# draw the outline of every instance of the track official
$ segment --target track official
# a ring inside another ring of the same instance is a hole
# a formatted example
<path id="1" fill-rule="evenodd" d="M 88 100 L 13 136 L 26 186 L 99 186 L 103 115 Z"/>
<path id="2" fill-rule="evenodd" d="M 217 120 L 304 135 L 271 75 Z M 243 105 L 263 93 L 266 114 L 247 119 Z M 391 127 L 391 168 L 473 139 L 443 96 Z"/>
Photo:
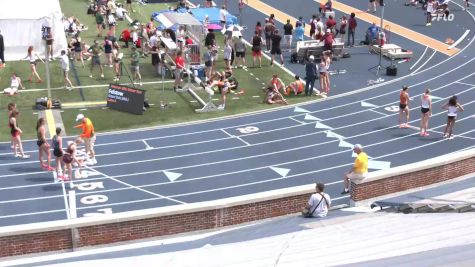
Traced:
<path id="1" fill-rule="evenodd" d="M 340 194 L 348 194 L 349 192 L 349 182 L 350 180 L 361 179 L 365 178 L 368 172 L 368 158 L 367 154 L 363 151 L 363 147 L 359 144 L 355 144 L 353 150 L 357 155 L 356 159 L 353 166 L 352 170 L 346 173 L 345 172 L 344 181 L 345 188 L 344 191 Z"/>
<path id="2" fill-rule="evenodd" d="M 82 122 L 74 127 L 76 128 L 80 128 L 82 129 L 82 133 L 80 136 L 84 141 L 86 148 L 86 154 L 88 154 L 90 158 L 89 159 L 86 163 L 92 165 L 97 164 L 97 162 L 95 158 L 94 146 L 96 139 L 94 128 L 93 124 L 90 119 L 86 117 L 82 114 L 78 114 L 76 118 L 76 121 L 80 121 Z"/>

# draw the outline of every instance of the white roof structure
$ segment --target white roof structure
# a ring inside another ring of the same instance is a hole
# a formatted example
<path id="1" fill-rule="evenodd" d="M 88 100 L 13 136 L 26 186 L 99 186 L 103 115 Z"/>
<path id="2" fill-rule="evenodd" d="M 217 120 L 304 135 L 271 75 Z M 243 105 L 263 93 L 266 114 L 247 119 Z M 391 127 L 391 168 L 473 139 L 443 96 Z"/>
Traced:
<path id="1" fill-rule="evenodd" d="M 52 29 L 54 43 L 53 41 L 54 56 L 59 55 L 61 50 L 67 48 L 67 43 L 64 28 L 62 21 L 62 16 L 59 0 L 0 0 L 0 31 L 4 38 L 5 48 L 5 56 L 7 61 L 23 59 L 27 53 L 28 46 L 33 45 L 36 53 L 43 58 L 45 53 L 45 42 L 42 38 L 41 29 L 43 25 L 49 25 Z"/>

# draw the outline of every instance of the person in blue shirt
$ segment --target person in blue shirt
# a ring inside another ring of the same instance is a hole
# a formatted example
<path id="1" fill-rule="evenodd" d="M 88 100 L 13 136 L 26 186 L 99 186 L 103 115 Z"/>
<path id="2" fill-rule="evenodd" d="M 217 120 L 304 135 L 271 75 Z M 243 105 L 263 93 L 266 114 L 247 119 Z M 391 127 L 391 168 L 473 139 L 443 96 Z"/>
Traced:
<path id="1" fill-rule="evenodd" d="M 295 39 L 297 41 L 303 41 L 304 39 L 304 34 L 305 30 L 302 24 L 298 22 L 297 21 L 296 27 L 294 31 Z"/>
<path id="2" fill-rule="evenodd" d="M 379 28 L 374 21 L 373 23 L 368 29 L 366 33 L 366 41 L 370 46 L 376 40 L 377 40 L 379 29 Z"/>

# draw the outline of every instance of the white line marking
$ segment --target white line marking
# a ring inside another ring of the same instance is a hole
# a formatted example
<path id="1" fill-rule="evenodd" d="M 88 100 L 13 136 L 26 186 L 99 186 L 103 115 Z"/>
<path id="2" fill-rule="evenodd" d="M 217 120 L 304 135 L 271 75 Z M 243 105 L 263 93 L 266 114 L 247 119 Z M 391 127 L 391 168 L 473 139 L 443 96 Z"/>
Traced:
<path id="1" fill-rule="evenodd" d="M 307 124 L 306 123 L 298 120 L 292 117 L 290 117 L 288 118 L 299 123 L 303 125 L 303 124 Z"/>
<path id="2" fill-rule="evenodd" d="M 83 108 L 78 110 L 82 111 L 87 111 L 89 109 L 85 108 Z"/>
<path id="3" fill-rule="evenodd" d="M 241 98 L 237 97 L 232 97 L 233 100 L 239 100 Z"/>
<path id="4" fill-rule="evenodd" d="M 228 135 L 228 136 L 232 138 L 236 138 L 237 139 L 245 144 L 247 145 L 245 146 L 250 146 L 252 145 L 241 138 L 241 137 L 233 135 L 227 132 L 226 130 L 222 129 L 221 130 L 221 131 Z"/>
<path id="5" fill-rule="evenodd" d="M 374 112 L 381 115 L 387 116 L 387 114 L 381 112 L 371 109 L 372 110 L 368 110 Z"/>
<path id="6" fill-rule="evenodd" d="M 260 98 L 260 96 L 252 96 L 252 98 Z"/>
<path id="7" fill-rule="evenodd" d="M 272 170 L 280 175 L 284 178 L 285 178 L 290 171 L 291 169 L 275 167 L 270 166 L 272 167 L 268 167 Z"/>
<path id="8" fill-rule="evenodd" d="M 70 213 L 70 218 L 73 219 L 77 218 L 77 211 L 76 198 L 76 194 L 75 190 L 70 190 L 69 193 Z"/>
<path id="9" fill-rule="evenodd" d="M 229 133 L 225 130 L 224 129 L 220 129 L 221 131 L 227 135 L 232 138 L 236 137 L 235 136 Z"/>
<path id="10" fill-rule="evenodd" d="M 145 145 L 146 146 L 146 150 L 149 150 L 154 148 L 148 144 L 146 140 L 142 140 L 142 141 Z"/>
<path id="11" fill-rule="evenodd" d="M 419 58 L 409 69 L 410 70 L 412 70 L 420 61 L 424 56 L 428 49 L 428 46 L 426 46 L 424 51 L 423 52 L 423 53 Z"/>
<path id="12" fill-rule="evenodd" d="M 185 204 L 186 203 L 163 195 L 162 195 L 146 190 L 127 183 L 110 176 L 96 170 L 95 169 L 88 166 L 84 167 L 92 171 L 97 172 L 106 177 L 112 180 L 122 184 L 138 190 L 148 194 L 150 194 L 154 196 L 167 199 L 171 201 L 176 202 L 181 204 Z"/>
<path id="13" fill-rule="evenodd" d="M 447 50 L 450 50 L 455 47 L 461 42 L 462 42 L 465 37 L 469 34 L 470 30 L 467 29 L 461 37 L 454 43 L 447 48 Z"/>
<path id="14" fill-rule="evenodd" d="M 463 85 L 472 86 L 470 87 L 475 87 L 475 84 L 471 84 L 463 82 L 456 82 Z"/>
<path id="15" fill-rule="evenodd" d="M 297 106 L 297 107 L 294 108 L 293 112 L 298 113 L 309 113 L 311 112 L 303 108 Z"/>
<path id="16" fill-rule="evenodd" d="M 98 84 L 94 85 L 80 86 L 81 88 L 96 88 L 105 87 L 109 87 L 109 84 Z M 143 82 L 143 84 L 153 84 L 170 83 L 174 83 L 173 79 L 169 81 L 165 81 Z M 49 89 L 26 89 L 21 91 L 22 92 L 35 92 L 42 91 L 46 91 Z M 66 91 L 67 90 L 63 87 L 57 87 L 55 88 L 51 88 L 51 90 L 62 90 Z M 79 87 L 79 86 L 77 87 L 78 89 Z"/>
<path id="17" fill-rule="evenodd" d="M 68 204 L 67 193 L 66 195 L 65 185 L 66 184 L 62 183 L 62 188 L 64 201 L 66 214 L 67 215 L 67 219 L 70 219 L 71 218 L 70 213 L 70 208 Z"/>
<path id="18" fill-rule="evenodd" d="M 365 107 L 376 108 L 379 106 L 363 101 L 361 101 L 361 107 Z"/>
<path id="19" fill-rule="evenodd" d="M 434 57 L 437 52 L 436 50 L 433 50 L 433 52 L 431 56 L 420 66 L 414 71 L 410 74 L 413 75 L 418 74 L 418 71 L 422 68 L 428 63 L 429 63 L 432 58 Z"/>
<path id="20" fill-rule="evenodd" d="M 163 172 L 170 181 L 173 182 L 177 179 L 183 175 L 180 173 L 165 171 L 163 171 Z"/>

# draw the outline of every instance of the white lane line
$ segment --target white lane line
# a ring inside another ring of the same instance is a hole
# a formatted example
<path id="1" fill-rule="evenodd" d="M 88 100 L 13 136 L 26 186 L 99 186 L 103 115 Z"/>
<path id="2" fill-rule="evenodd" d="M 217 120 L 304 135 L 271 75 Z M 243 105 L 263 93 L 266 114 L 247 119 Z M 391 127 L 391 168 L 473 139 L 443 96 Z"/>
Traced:
<path id="1" fill-rule="evenodd" d="M 381 112 L 380 112 L 372 109 L 368 110 L 381 115 L 387 116 L 388 114 Z M 392 113 L 391 115 L 393 115 Z"/>
<path id="2" fill-rule="evenodd" d="M 475 87 L 475 84 L 472 84 L 458 81 L 457 83 L 464 85 L 471 86 L 471 87 Z"/>
<path id="3" fill-rule="evenodd" d="M 409 70 L 412 70 L 420 61 L 424 56 L 428 49 L 428 46 L 426 46 L 424 51 L 423 52 L 423 53 L 415 63 L 411 66 Z"/>
<path id="4" fill-rule="evenodd" d="M 292 117 L 288 118 L 290 119 L 297 122 L 302 125 L 304 124 L 308 124 L 307 123 L 300 121 Z"/>
<path id="5" fill-rule="evenodd" d="M 351 162 L 344 164 L 330 167 L 313 171 L 286 176 L 285 178 L 281 177 L 275 178 L 232 186 L 211 189 L 197 192 L 193 192 L 182 194 L 178 194 L 170 196 L 171 197 L 187 196 L 202 193 L 211 192 L 235 188 L 264 183 L 271 182 L 283 179 L 288 179 L 294 177 L 298 177 L 303 175 L 320 173 L 321 172 L 349 166 L 354 164 Z M 400 154 L 410 151 L 444 142 L 451 142 L 448 140 L 442 139 L 440 140 L 403 150 L 372 158 L 377 159 Z M 103 207 L 148 201 L 164 198 L 163 197 L 159 197 L 157 198 L 152 198 L 133 201 L 113 203 L 109 204 L 78 208 L 81 209 Z M 343 153 L 347 153 L 349 151 L 341 151 L 338 152 L 327 154 L 301 160 L 292 161 L 292 162 L 287 161 L 280 164 L 275 164 L 272 166 L 277 166 L 292 163 L 320 158 Z M 61 211 L 62 210 L 53 210 L 53 211 L 19 214 L 4 216 L 0 216 L 0 218 L 18 217 L 20 216 L 38 214 Z M 223 173 L 221 174 L 194 178 L 186 180 L 178 180 L 173 183 L 205 179 L 217 176 L 228 175 Z M 398 139 L 402 139 L 418 135 L 416 134 L 412 134 L 410 135 L 392 139 L 378 143 L 365 146 L 369 147 L 385 143 L 391 142 Z M 165 182 L 163 183 L 149 184 L 136 187 L 134 188 L 142 188 L 172 183 L 170 182 Z M 97 191 L 100 192 L 107 192 L 128 189 L 126 188 L 122 188 L 120 189 L 116 189 Z M 475 132 L 475 129 L 459 134 L 462 135 Z M 327 185 L 339 183 L 343 181 L 335 181 L 337 182 L 328 183 Z M 459 120 L 459 122 L 471 118 L 467 117 Z M 440 128 L 446 126 L 444 124 L 433 128 Z M 266 167 L 256 168 L 257 169 L 268 168 L 267 165 Z M 232 173 L 239 173 L 245 171 L 238 171 Z M 113 177 L 109 176 L 108 178 L 114 179 Z M 460 151 L 465 149 L 461 149 Z"/>
<path id="6" fill-rule="evenodd" d="M 146 140 L 142 140 L 142 141 L 145 145 L 146 146 L 146 150 L 149 150 L 154 148 L 148 144 Z"/>
<path id="7" fill-rule="evenodd" d="M 55 210 L 51 210 L 35 212 L 17 214 L 7 215 L 0 216 L 0 219 L 9 218 L 19 217 L 23 216 L 36 215 L 46 214 L 53 213 L 57 213 L 61 212 L 61 213 L 65 211 L 65 209 L 59 209 Z"/>
<path id="8" fill-rule="evenodd" d="M 182 204 L 186 204 L 186 203 L 182 201 L 176 200 L 172 198 L 162 195 L 146 190 L 130 184 L 122 181 L 98 171 L 95 169 L 88 166 L 84 167 L 94 172 L 96 172 L 114 181 L 122 184 L 127 186 L 131 188 L 133 188 L 148 194 L 158 197 L 170 200 L 171 201 L 176 202 Z"/>
<path id="9" fill-rule="evenodd" d="M 464 33 L 457 41 L 447 48 L 447 50 L 450 50 L 455 47 L 466 38 L 466 37 L 469 33 L 471 31 L 467 29 Z"/>
<path id="10" fill-rule="evenodd" d="M 205 154 L 209 154 L 217 152 L 226 151 L 242 148 L 244 146 L 235 146 L 237 147 L 232 147 L 208 151 L 193 153 L 182 155 L 173 156 L 150 159 L 146 159 L 139 161 L 133 161 L 110 164 L 102 165 L 95 167 L 98 168 L 104 168 L 108 167 L 132 164 L 157 161 L 167 159 L 180 158 L 188 156 L 201 155 Z M 357 123 L 345 125 L 340 127 L 334 128 L 334 130 L 344 129 L 346 128 L 364 124 L 375 121 L 385 118 L 389 117 L 394 116 L 394 114 L 390 114 L 385 116 L 369 120 L 362 121 Z M 322 145 L 332 142 L 333 141 L 323 142 L 324 143 L 313 144 L 288 150 L 281 151 L 257 155 L 261 156 L 279 153 L 294 150 Z M 296 138 L 298 137 L 293 136 L 254 144 L 252 146 L 272 143 L 279 142 L 290 139 Z M 365 133 L 346 137 L 351 138 L 363 136 L 369 134 L 386 130 L 391 129 L 393 126 L 388 127 Z M 319 131 L 301 135 L 297 138 L 321 133 Z M 18 174 L 11 174 L 7 175 L 0 175 L 0 178 L 7 177 L 18 176 Z M 471 91 L 474 88 L 470 88 L 459 93 L 459 95 L 465 92 Z M 24 173 L 20 175 L 26 175 L 37 174 L 38 172 L 32 173 Z M 232 159 L 232 161 L 250 158 L 246 157 L 244 158 Z M 138 174 L 143 174 L 159 172 L 161 171 L 155 171 L 143 173 Z M 433 115 L 433 116 L 445 113 L 445 111 L 441 112 Z M 419 107 L 415 107 L 409 110 L 415 110 L 419 109 Z M 433 102 L 436 103 L 442 101 L 442 99 Z M 182 168 L 188 168 L 191 166 L 183 166 Z M 464 104 L 467 105 L 474 101 Z M 419 119 L 412 121 L 414 122 L 419 120 Z M 123 177 L 121 176 L 114 176 L 117 177 Z M 117 153 L 111 153 L 114 154 L 119 154 Z"/>
<path id="11" fill-rule="evenodd" d="M 95 85 L 91 85 L 81 86 L 79 87 L 84 88 L 92 88 L 109 87 L 109 84 L 97 84 Z M 170 83 L 174 83 L 173 79 L 168 81 L 163 81 L 143 82 L 143 84 L 153 84 Z M 33 92 L 46 91 L 49 89 L 24 89 L 26 90 L 22 90 L 22 92 Z M 55 88 L 51 88 L 51 90 L 62 90 L 66 91 L 67 90 L 63 87 L 57 87 Z M 72 87 L 74 88 L 78 88 L 79 86 L 78 87 Z"/>
<path id="12" fill-rule="evenodd" d="M 351 166 L 354 164 L 353 162 L 345 164 L 339 165 L 313 171 L 291 175 L 284 177 L 280 177 L 259 181 L 231 186 L 216 188 L 188 193 L 172 195 L 171 197 L 187 196 L 205 193 L 214 192 L 218 191 L 225 190 L 247 186 L 266 183 L 284 179 L 288 179 L 305 175 L 312 174 L 316 174 L 324 171 Z M 434 142 L 400 151 L 372 158 L 375 159 L 382 158 L 399 154 L 403 153 L 424 147 L 425 147 L 443 142 L 449 142 L 443 139 Z M 343 181 L 337 181 L 332 183 L 328 183 L 325 185 L 340 183 Z M 475 129 L 470 131 L 464 133 L 464 134 L 468 133 L 475 132 Z M 293 163 L 291 162 L 287 162 L 284 164 Z"/>
<path id="13" fill-rule="evenodd" d="M 73 219 L 77 218 L 77 211 L 76 198 L 76 194 L 75 190 L 69 190 L 69 194 L 70 212 L 70 218 Z M 64 183 L 63 184 L 64 186 Z"/>
<path id="14" fill-rule="evenodd" d="M 225 175 L 235 174 L 240 173 L 267 168 L 269 166 L 263 166 L 244 170 L 225 173 L 221 173 L 213 175 L 192 178 L 184 180 L 178 180 L 173 183 L 187 182 L 197 180 L 207 179 L 215 177 L 221 177 Z M 345 150 L 346 151 L 335 152 L 317 156 L 310 158 L 295 160 L 291 162 L 287 161 L 281 162 L 283 163 L 272 164 L 272 166 L 276 166 L 285 165 L 291 163 L 301 162 L 316 159 L 324 158 L 330 156 L 349 152 Z M 409 135 L 391 139 L 377 143 L 372 144 L 365 147 L 369 147 L 404 139 L 405 138 L 409 138 L 418 134 L 414 133 Z M 129 177 L 138 175 L 156 173 L 161 171 L 149 171 L 149 172 L 126 174 L 122 175 L 113 176 L 114 178 L 123 177 Z M 162 185 L 169 184 L 172 182 L 164 182 L 160 183 L 157 183 L 138 186 L 138 187 L 143 188 Z M 384 157 L 390 155 L 401 153 L 405 151 L 411 150 L 427 146 L 426 144 L 421 146 L 415 147 L 413 148 L 379 157 L 375 157 L 374 159 Z M 434 129 L 441 128 L 445 126 L 445 124 L 443 124 L 432 128 Z M 459 122 L 465 120 L 470 119 L 470 117 L 466 117 L 459 120 Z M 459 134 L 462 135 L 468 133 L 474 132 L 475 130 L 472 130 L 467 132 Z M 126 188 L 109 190 L 108 191 L 124 190 Z M 440 113 L 434 115 L 434 116 L 442 114 L 445 114 L 445 111 Z M 254 158 L 262 155 L 252 156 L 247 158 Z M 445 140 L 440 140 L 434 142 L 437 143 Z M 326 170 L 334 169 L 332 167 L 325 169 Z M 338 168 L 345 165 L 341 165 L 334 168 Z M 336 138 L 332 143 L 338 141 Z M 346 165 L 350 165 L 353 163 L 349 163 Z M 296 174 L 292 176 L 296 176 L 300 174 Z M 235 161 L 233 160 L 226 160 L 229 161 Z M 291 175 L 286 177 L 292 177 Z M 203 165 L 208 165 L 206 164 L 200 164 Z M 191 167 L 189 166 L 184 168 Z M 471 103 L 467 103 L 467 105 Z"/>
<path id="15" fill-rule="evenodd" d="M 229 137 L 234 138 L 235 138 L 240 141 L 244 143 L 245 144 L 247 145 L 245 146 L 252 146 L 252 145 L 241 138 L 241 137 L 233 135 L 227 132 L 226 130 L 222 129 L 220 130 L 229 136 Z"/>
<path id="16" fill-rule="evenodd" d="M 416 75 L 418 71 L 422 68 L 428 63 L 429 63 L 432 58 L 434 57 L 437 52 L 436 50 L 433 50 L 433 52 L 431 56 L 420 66 L 414 71 L 410 74 L 412 75 Z"/>
<path id="17" fill-rule="evenodd" d="M 65 186 L 64 182 L 60 183 L 62 184 L 62 188 L 64 201 L 66 214 L 67 215 L 67 219 L 70 219 L 71 217 L 70 210 L 71 212 L 68 202 Z"/>

